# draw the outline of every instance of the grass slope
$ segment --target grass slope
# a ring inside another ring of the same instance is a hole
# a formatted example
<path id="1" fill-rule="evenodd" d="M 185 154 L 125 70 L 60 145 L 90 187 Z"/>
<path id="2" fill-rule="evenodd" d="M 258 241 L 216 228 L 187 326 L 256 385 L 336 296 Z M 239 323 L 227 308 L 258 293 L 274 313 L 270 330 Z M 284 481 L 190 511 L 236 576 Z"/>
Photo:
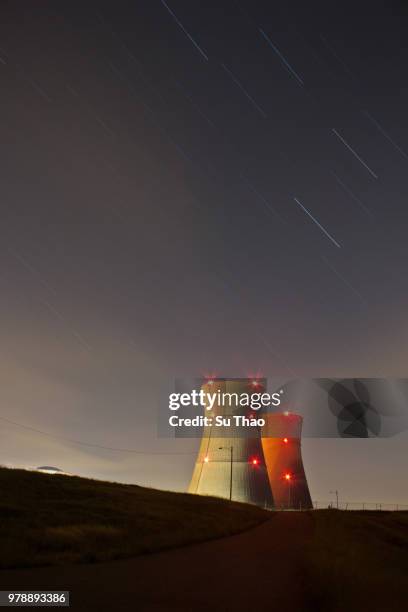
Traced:
<path id="1" fill-rule="evenodd" d="M 249 528 L 269 518 L 269 513 L 257 507 L 214 498 L 162 491 L 135 486 L 60 475 L 50 475 L 22 470 L 0 468 L 0 568 L 23 567 L 53 564 L 102 561 L 132 556 L 232 534 Z"/>
<path id="2" fill-rule="evenodd" d="M 310 609 L 316 612 L 355 610 L 365 610 L 386 612 L 408 610 L 408 512 L 351 511 L 323 510 L 310 513 L 313 527 L 304 550 L 302 559 L 305 594 Z"/>

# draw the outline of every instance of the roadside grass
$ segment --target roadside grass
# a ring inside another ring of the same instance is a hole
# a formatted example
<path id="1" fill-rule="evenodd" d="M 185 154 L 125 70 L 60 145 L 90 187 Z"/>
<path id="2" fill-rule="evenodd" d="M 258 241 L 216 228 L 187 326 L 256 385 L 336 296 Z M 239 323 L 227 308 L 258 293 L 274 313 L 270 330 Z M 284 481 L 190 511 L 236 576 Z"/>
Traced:
<path id="1" fill-rule="evenodd" d="M 233 534 L 250 528 L 270 518 L 270 513 L 255 506 L 209 497 L 162 491 L 138 486 L 99 481 L 71 476 L 45 474 L 23 470 L 0 468 L 0 568 L 11 568 L 87 562 L 98 562 L 128 557 L 157 551 Z"/>
<path id="2" fill-rule="evenodd" d="M 408 512 L 354 511 L 323 510 L 310 513 L 313 526 L 303 558 L 306 602 L 314 612 L 322 612 L 351 610 L 390 611 L 408 609 Z"/>
<path id="3" fill-rule="evenodd" d="M 0 568 L 10 568 L 100 562 L 154 552 L 238 533 L 277 516 L 257 507 L 214 498 L 162 491 L 135 486 L 60 475 L 51 475 L 19 470 L 0 468 Z M 304 537 L 294 551 L 293 568 L 294 588 L 302 588 L 305 610 L 316 612 L 372 611 L 389 612 L 408 609 L 408 512 L 318 510 L 300 513 L 306 518 Z M 284 537 L 280 522 L 276 520 L 276 541 Z M 272 556 L 270 570 L 280 560 Z M 289 514 L 296 521 L 297 511 Z"/>

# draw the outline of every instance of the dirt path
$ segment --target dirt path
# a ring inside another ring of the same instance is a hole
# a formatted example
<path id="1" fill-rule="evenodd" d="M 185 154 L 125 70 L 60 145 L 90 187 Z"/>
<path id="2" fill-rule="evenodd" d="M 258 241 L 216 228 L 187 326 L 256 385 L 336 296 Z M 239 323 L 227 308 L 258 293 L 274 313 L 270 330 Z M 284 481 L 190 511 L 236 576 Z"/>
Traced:
<path id="1" fill-rule="evenodd" d="M 224 612 L 242 610 L 253 612 L 276 610 L 295 611 L 305 610 L 301 565 L 302 549 L 313 528 L 311 516 L 306 513 L 275 513 L 270 520 L 256 528 L 238 535 L 161 553 L 102 564 L 84 565 L 17 570 L 4 570 L 0 572 L 0 586 L 2 590 L 13 589 L 30 590 L 50 589 L 71 590 L 71 609 L 82 612 L 163 611 L 219 611 Z"/>

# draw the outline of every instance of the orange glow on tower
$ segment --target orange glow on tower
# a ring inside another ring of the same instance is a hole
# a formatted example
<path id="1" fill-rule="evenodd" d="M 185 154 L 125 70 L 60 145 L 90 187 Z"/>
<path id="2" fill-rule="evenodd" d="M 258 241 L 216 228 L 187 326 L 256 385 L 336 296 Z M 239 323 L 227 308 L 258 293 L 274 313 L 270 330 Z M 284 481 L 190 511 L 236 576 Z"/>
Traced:
<path id="1" fill-rule="evenodd" d="M 271 413 L 264 415 L 266 422 L 262 429 L 262 444 L 265 461 L 276 508 L 288 509 L 286 508 L 299 509 L 312 508 L 312 502 L 305 474 L 301 453 L 301 439 L 302 417 L 292 412 L 285 411 L 280 413 Z"/>

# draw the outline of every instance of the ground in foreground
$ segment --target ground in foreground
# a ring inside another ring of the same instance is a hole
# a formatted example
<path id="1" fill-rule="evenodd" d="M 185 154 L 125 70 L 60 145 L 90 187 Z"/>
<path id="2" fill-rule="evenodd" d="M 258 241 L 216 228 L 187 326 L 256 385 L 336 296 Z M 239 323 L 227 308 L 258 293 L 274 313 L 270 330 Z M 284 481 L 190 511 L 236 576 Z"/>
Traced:
<path id="1" fill-rule="evenodd" d="M 277 512 L 267 521 L 240 534 L 134 558 L 104 563 L 82 564 L 0 571 L 0 589 L 69 590 L 71 595 L 71 609 L 77 612 L 126 612 L 131 610 L 177 612 L 206 611 L 268 611 L 277 609 L 292 612 L 404 612 L 407 608 L 408 587 L 406 576 L 408 568 L 407 547 L 407 515 L 400 513 L 353 513 L 332 510 L 312 512 Z"/>
<path id="2" fill-rule="evenodd" d="M 162 491 L 141 487 L 61 475 L 52 475 L 22 470 L 0 468 L 0 539 L 1 545 L 0 568 L 5 568 L 103 561 L 133 556 L 233 534 L 254 526 L 269 518 L 269 513 L 256 507 L 214 498 Z"/>
<path id="3" fill-rule="evenodd" d="M 259 509 L 214 499 L 175 494 L 107 483 L 23 473 L 0 471 L 0 485 L 4 494 L 1 499 L 0 542 L 9 541 L 1 560 L 23 555 L 26 560 L 29 547 L 55 566 L 0 570 L 0 590 L 70 590 L 72 609 L 79 612 L 172 611 L 271 610 L 327 612 L 361 611 L 380 612 L 401 612 L 407 610 L 408 592 L 408 512 L 318 511 L 266 513 Z M 126 559 L 96 563 L 73 564 L 72 561 L 103 561 L 105 555 L 120 556 L 165 549 L 171 549 Z M 76 532 L 72 525 L 81 525 L 77 539 L 71 535 Z M 107 537 L 101 534 L 107 525 L 112 529 Z M 234 531 L 236 535 L 219 537 Z M 47 526 L 55 529 L 48 535 Z"/>

